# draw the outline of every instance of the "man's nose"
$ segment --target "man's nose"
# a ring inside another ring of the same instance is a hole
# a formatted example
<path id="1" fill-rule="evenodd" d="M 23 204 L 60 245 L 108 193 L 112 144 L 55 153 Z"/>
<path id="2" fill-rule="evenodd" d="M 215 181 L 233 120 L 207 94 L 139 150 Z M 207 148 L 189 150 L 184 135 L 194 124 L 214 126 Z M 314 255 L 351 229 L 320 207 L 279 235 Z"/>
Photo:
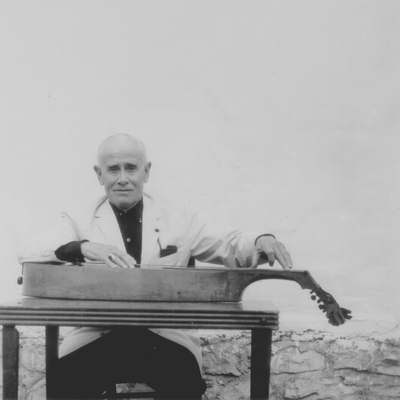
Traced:
<path id="1" fill-rule="evenodd" d="M 128 183 L 127 175 L 125 171 L 122 170 L 119 175 L 118 182 L 120 184 L 124 184 Z"/>

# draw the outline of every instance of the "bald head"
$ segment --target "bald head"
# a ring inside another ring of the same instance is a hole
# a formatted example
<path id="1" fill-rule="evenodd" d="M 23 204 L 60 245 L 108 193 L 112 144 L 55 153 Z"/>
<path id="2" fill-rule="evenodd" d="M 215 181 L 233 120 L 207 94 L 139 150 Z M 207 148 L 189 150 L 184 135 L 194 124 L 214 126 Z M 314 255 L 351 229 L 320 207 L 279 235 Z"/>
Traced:
<path id="1" fill-rule="evenodd" d="M 104 187 L 110 202 L 122 210 L 127 211 L 138 203 L 141 199 L 143 195 L 143 185 L 148 182 L 151 165 L 146 158 L 146 152 L 143 143 L 138 139 L 126 134 L 116 134 L 103 141 L 98 150 L 98 165 L 94 166 L 99 182 Z"/>
<path id="2" fill-rule="evenodd" d="M 117 153 L 121 151 L 126 152 L 133 152 L 140 157 L 143 164 L 147 162 L 146 150 L 141 140 L 130 135 L 125 133 L 120 133 L 111 136 L 105 139 L 100 145 L 98 151 L 97 159 L 99 165 L 103 165 L 105 160 L 110 156 Z"/>

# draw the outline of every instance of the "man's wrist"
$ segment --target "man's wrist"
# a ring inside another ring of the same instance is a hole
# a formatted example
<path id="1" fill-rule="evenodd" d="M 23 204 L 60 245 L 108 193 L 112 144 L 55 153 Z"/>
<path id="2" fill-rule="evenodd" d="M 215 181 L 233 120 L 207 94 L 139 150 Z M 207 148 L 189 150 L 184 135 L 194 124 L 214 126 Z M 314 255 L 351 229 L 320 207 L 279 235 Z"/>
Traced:
<path id="1" fill-rule="evenodd" d="M 260 237 L 266 236 L 270 236 L 274 238 L 275 240 L 276 238 L 274 235 L 270 234 L 261 234 L 263 235 L 259 235 L 255 240 L 254 245 L 256 245 L 257 241 Z"/>
<path id="2" fill-rule="evenodd" d="M 70 242 L 64 245 L 59 247 L 55 252 L 56 257 L 60 260 L 63 261 L 76 263 L 83 262 L 85 261 L 84 257 L 82 253 L 81 248 L 82 243 L 87 242 L 89 241 L 87 240 L 83 240 L 81 241 L 76 241 Z"/>
<path id="3" fill-rule="evenodd" d="M 79 244 L 81 252 L 82 254 L 82 250 L 81 251 L 82 248 L 82 244 L 86 242 L 89 242 L 89 240 L 85 239 L 81 241 L 80 242 L 80 246 Z"/>

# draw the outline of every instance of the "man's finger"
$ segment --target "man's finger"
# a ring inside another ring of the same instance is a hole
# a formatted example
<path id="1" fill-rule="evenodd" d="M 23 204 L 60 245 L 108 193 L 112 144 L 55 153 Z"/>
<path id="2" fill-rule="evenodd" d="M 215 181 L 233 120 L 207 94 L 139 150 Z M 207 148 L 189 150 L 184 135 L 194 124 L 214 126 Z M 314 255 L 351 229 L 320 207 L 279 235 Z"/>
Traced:
<path id="1" fill-rule="evenodd" d="M 282 243 L 279 243 L 279 248 L 280 246 L 281 253 L 285 261 L 288 268 L 288 269 L 292 269 L 293 265 L 289 252 L 286 249 Z"/>
<path id="2" fill-rule="evenodd" d="M 134 258 L 127 254 L 124 254 L 120 256 L 121 259 L 125 264 L 127 268 L 135 268 L 136 260 Z"/>
<path id="3" fill-rule="evenodd" d="M 107 257 L 108 258 L 106 258 L 103 260 L 106 265 L 110 268 L 117 268 L 117 265 Z"/>
<path id="4" fill-rule="evenodd" d="M 274 251 L 272 250 L 270 251 L 264 251 L 264 253 L 266 254 L 268 261 L 268 263 L 272 268 L 275 262 L 276 256 L 276 255 Z"/>
<path id="5" fill-rule="evenodd" d="M 284 258 L 288 267 L 288 269 L 292 269 L 293 268 L 293 264 L 290 256 L 289 253 L 285 252 L 287 253 L 283 253 Z"/>
<path id="6" fill-rule="evenodd" d="M 110 253 L 107 257 L 107 259 L 106 264 L 112 268 L 128 268 L 128 267 L 123 261 L 120 256 L 117 255 L 113 253 Z"/>
<path id="7" fill-rule="evenodd" d="M 283 269 L 287 270 L 291 268 L 291 263 L 287 263 L 287 261 L 284 255 L 280 250 L 281 249 L 277 249 L 276 253 L 276 257 L 279 263 L 283 268 Z"/>
<path id="8" fill-rule="evenodd" d="M 283 269 L 288 270 L 289 268 L 287 264 L 285 259 L 281 253 L 277 253 L 276 256 L 277 259 L 279 263 L 283 268 Z"/>
<path id="9" fill-rule="evenodd" d="M 252 263 L 250 268 L 257 268 L 258 264 L 258 261 L 260 257 L 260 253 L 258 252 L 257 248 L 254 248 L 253 251 L 252 259 Z"/>
<path id="10" fill-rule="evenodd" d="M 114 261 L 115 265 L 116 263 L 118 267 L 126 269 L 130 267 L 118 256 L 117 255 Z"/>

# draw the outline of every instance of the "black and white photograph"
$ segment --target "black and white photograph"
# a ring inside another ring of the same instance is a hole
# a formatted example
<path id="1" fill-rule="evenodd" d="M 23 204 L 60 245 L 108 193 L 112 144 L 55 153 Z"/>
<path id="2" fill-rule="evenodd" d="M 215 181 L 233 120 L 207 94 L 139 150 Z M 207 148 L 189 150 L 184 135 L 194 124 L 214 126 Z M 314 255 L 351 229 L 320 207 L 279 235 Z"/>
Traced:
<path id="1" fill-rule="evenodd" d="M 0 399 L 30 400 L 139 398 L 205 400 L 400 400 L 400 2 L 392 0 L 317 1 L 171 0 L 0 0 L 0 237 L 2 245 L 0 276 Z"/>

